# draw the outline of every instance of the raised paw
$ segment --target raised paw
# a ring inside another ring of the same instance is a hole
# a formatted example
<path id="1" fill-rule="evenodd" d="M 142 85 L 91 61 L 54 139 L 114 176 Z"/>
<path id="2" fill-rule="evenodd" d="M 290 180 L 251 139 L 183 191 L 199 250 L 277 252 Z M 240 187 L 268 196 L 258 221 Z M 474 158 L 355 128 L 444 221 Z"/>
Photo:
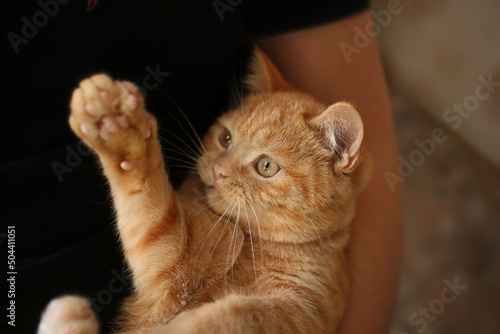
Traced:
<path id="1" fill-rule="evenodd" d="M 96 317 L 87 300 L 80 297 L 72 296 L 64 296 L 51 301 L 43 313 L 37 332 L 37 334 L 98 334 L 99 330 L 99 326 Z"/>
<path id="2" fill-rule="evenodd" d="M 151 136 L 155 123 L 154 118 L 145 110 L 142 96 L 134 84 L 124 81 L 115 81 L 106 75 L 100 74 L 82 81 L 77 89 L 73 93 L 71 104 L 71 113 L 69 121 L 72 129 L 83 141 L 97 152 L 102 158 L 115 160 L 119 162 L 122 169 L 132 169 L 134 160 L 144 154 L 146 142 Z"/>

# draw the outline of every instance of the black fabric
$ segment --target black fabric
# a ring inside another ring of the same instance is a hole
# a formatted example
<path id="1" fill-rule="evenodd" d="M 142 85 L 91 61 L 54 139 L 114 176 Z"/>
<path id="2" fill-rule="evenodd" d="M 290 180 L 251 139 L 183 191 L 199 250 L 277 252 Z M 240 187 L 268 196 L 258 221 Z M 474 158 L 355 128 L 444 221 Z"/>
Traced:
<path id="1" fill-rule="evenodd" d="M 368 0 L 333 1 L 317 0 L 302 1 L 304 0 L 254 0 L 242 2 L 242 13 L 245 24 L 246 30 L 254 36 L 266 36 L 295 30 L 325 23 L 330 22 L 355 13 L 368 7 Z"/>
<path id="2" fill-rule="evenodd" d="M 85 148 L 70 131 L 67 121 L 71 93 L 80 80 L 98 72 L 105 72 L 116 78 L 134 81 L 146 95 L 148 109 L 159 119 L 164 148 L 178 146 L 189 152 L 183 143 L 192 143 L 186 133 L 191 130 L 183 114 L 190 120 L 200 136 L 217 115 L 226 108 L 231 96 L 241 89 L 241 77 L 249 52 L 249 33 L 276 32 L 322 22 L 347 14 L 346 7 L 339 4 L 339 11 L 330 5 L 331 14 L 326 15 L 323 7 L 309 6 L 309 2 L 303 1 L 302 8 L 308 8 L 308 15 L 302 19 L 281 14 L 282 26 L 270 25 L 258 14 L 260 4 L 224 2 L 230 9 L 221 10 L 216 1 L 155 1 L 101 0 L 93 11 L 88 14 L 85 0 L 43 0 L 36 1 L 10 1 L 4 15 L 2 51 L 4 66 L 2 120 L 0 124 L 0 173 L 4 218 L 0 233 L 3 259 L 7 259 L 5 243 L 8 226 L 16 226 L 16 314 L 15 329 L 2 320 L 1 327 L 15 333 L 34 333 L 41 312 L 50 299 L 66 293 L 79 294 L 90 298 L 97 313 L 105 325 L 103 332 L 107 332 L 109 322 L 116 313 L 119 302 L 130 291 L 114 223 L 113 212 L 105 179 L 99 169 L 96 157 Z M 170 165 L 173 182 L 179 183 L 183 173 L 181 168 L 171 167 L 182 163 L 171 160 Z M 5 310 L 10 299 L 1 298 Z M 167 150 L 169 156 L 186 159 Z M 351 13 L 361 7 L 351 7 Z"/>

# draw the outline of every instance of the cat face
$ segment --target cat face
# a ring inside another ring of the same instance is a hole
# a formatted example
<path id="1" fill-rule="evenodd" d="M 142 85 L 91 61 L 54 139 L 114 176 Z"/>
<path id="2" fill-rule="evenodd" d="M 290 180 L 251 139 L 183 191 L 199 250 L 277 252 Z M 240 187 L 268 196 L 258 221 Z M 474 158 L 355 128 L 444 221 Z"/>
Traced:
<path id="1" fill-rule="evenodd" d="M 340 136 L 330 135 L 328 126 L 336 117 L 327 117 L 328 109 L 307 95 L 295 92 L 257 94 L 248 97 L 239 108 L 223 115 L 209 131 L 203 141 L 205 150 L 198 162 L 199 176 L 206 187 L 207 202 L 212 210 L 239 223 L 244 231 L 265 238 L 283 241 L 295 239 L 299 236 L 304 240 L 317 239 L 319 235 L 328 233 L 336 222 L 332 215 L 342 202 L 340 198 L 349 196 L 349 173 L 345 173 L 354 166 L 344 161 L 345 150 L 341 150 L 349 140 L 349 131 L 339 132 Z M 342 128 L 346 123 L 338 122 Z M 352 145 L 357 137 L 351 140 Z M 348 106 L 358 116 L 354 109 Z"/>

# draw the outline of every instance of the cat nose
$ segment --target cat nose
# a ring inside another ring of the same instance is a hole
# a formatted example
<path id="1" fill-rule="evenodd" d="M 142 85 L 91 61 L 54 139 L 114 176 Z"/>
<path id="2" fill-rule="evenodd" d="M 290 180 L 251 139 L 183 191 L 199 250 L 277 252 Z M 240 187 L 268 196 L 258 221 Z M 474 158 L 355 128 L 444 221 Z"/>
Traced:
<path id="1" fill-rule="evenodd" d="M 220 163 L 216 162 L 213 166 L 213 176 L 214 182 L 217 182 L 219 179 L 228 177 L 227 173 L 221 165 Z"/>

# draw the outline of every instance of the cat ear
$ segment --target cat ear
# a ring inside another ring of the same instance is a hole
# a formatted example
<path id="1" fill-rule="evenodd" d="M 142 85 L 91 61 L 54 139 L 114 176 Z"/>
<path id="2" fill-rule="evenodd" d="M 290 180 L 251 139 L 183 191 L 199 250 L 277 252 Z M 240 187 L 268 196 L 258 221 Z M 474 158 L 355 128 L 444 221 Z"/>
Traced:
<path id="1" fill-rule="evenodd" d="M 294 89 L 289 83 L 285 81 L 277 69 L 267 56 L 259 48 L 255 47 L 251 58 L 249 74 L 245 78 L 245 83 L 247 88 L 253 93 L 258 93 L 282 91 L 289 91 Z"/>
<path id="2" fill-rule="evenodd" d="M 336 157 L 334 162 L 336 167 L 340 168 L 344 172 L 349 172 L 352 168 L 359 155 L 359 152 L 364 133 L 362 120 L 357 111 L 351 104 L 344 102 L 339 102 L 330 106 L 322 113 L 311 120 L 311 125 L 320 130 L 328 145 L 334 152 Z"/>

